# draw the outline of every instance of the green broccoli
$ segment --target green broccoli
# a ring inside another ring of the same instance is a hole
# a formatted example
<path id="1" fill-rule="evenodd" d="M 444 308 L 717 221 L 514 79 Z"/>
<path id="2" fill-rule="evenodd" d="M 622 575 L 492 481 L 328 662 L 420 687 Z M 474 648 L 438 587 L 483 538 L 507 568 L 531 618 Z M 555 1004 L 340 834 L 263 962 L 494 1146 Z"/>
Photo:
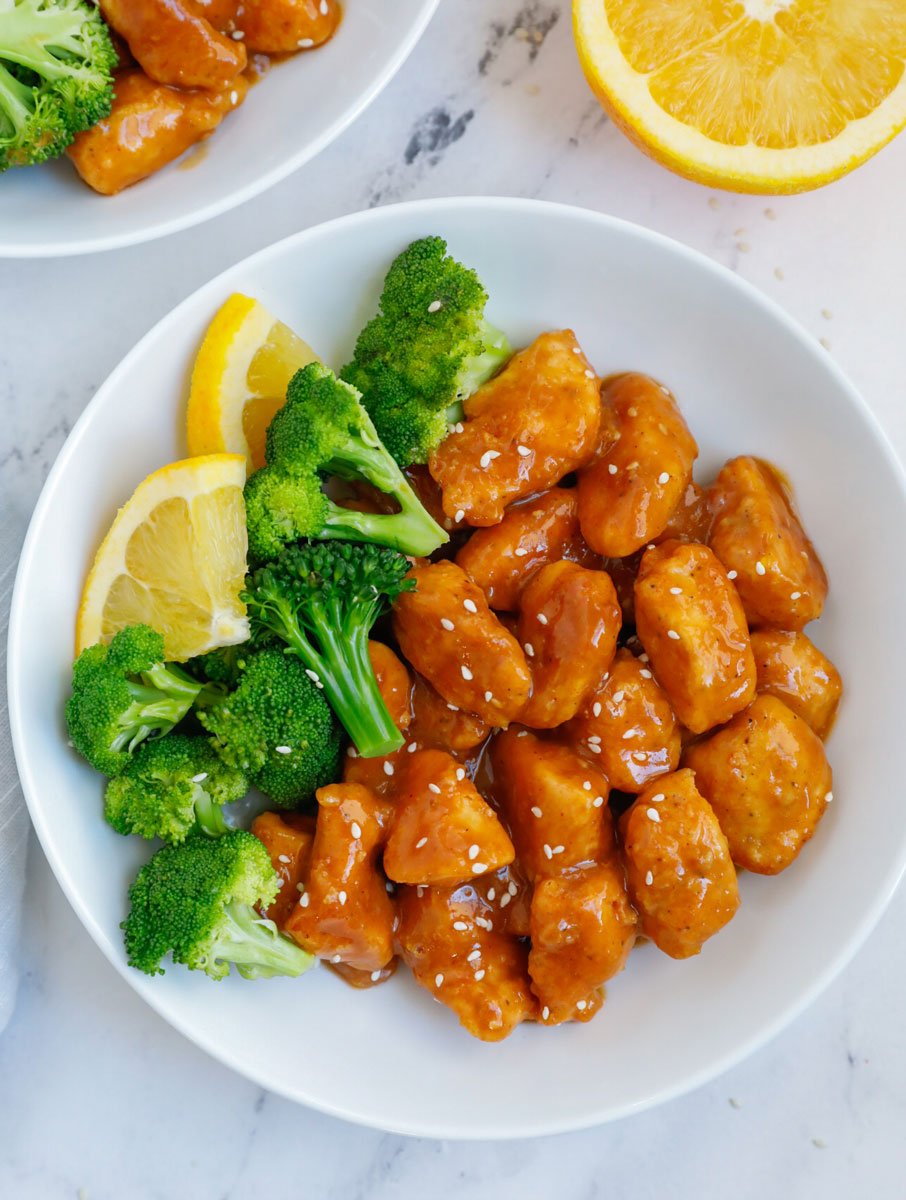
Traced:
<path id="1" fill-rule="evenodd" d="M 66 706 L 66 721 L 73 746 L 96 769 L 107 776 L 116 776 L 124 770 L 136 748 L 146 739 L 166 734 L 196 705 L 210 703 L 223 696 L 223 689 L 194 680 L 177 666 L 164 662 L 164 641 L 161 635 L 147 626 L 137 625 L 120 630 L 107 645 L 99 643 L 84 650 L 74 663 L 71 695 Z"/>
<path id="2" fill-rule="evenodd" d="M 340 539 L 381 543 L 414 555 L 428 555 L 449 537 L 425 510 L 403 474 L 381 442 L 357 392 L 320 363 L 311 363 L 295 374 L 288 387 L 286 403 L 275 415 L 266 433 L 265 467 L 252 474 L 245 487 L 250 556 L 260 562 L 276 556 L 284 546 L 301 538 Z M 321 484 L 330 475 L 349 481 L 366 481 L 398 503 L 399 512 L 384 514 L 361 513 L 341 507 L 326 495 Z"/>
<path id="3" fill-rule="evenodd" d="M 440 237 L 427 237 L 410 244 L 394 261 L 385 278 L 379 312 L 359 334 L 353 359 L 339 374 L 363 394 L 363 403 L 373 419 L 378 434 L 401 467 L 425 462 L 447 435 L 450 425 L 462 419 L 462 402 L 498 371 L 512 354 L 506 336 L 488 323 L 483 314 L 488 296 L 476 273 L 446 255 L 447 245 Z"/>
<path id="4" fill-rule="evenodd" d="M 171 952 L 173 961 L 221 980 L 228 974 L 233 963 L 245 979 L 300 975 L 315 963 L 313 957 L 279 932 L 273 922 L 260 917 L 255 906 L 268 907 L 275 899 L 280 883 L 263 843 L 247 831 L 233 830 L 216 839 L 195 834 L 179 845 L 162 847 L 140 870 L 129 890 L 130 912 L 123 924 L 128 964 L 151 975 L 162 973 L 161 960 Z"/>
<path id="5" fill-rule="evenodd" d="M 78 134 L 109 114 L 114 96 L 113 73 L 118 57 L 96 4 L 82 0 L 9 0 L 0 7 L 0 173 L 10 167 L 35 164 L 60 155 Z"/>
<path id="6" fill-rule="evenodd" d="M 191 659 L 186 665 L 193 675 L 202 680 L 231 687 L 235 685 L 240 675 L 242 661 L 248 652 L 248 646 L 240 644 L 216 649 Z"/>
<path id="7" fill-rule="evenodd" d="M 324 693 L 362 757 L 382 756 L 398 749 L 404 741 L 383 701 L 369 656 L 368 639 L 373 623 L 401 592 L 413 589 L 414 582 L 405 578 L 409 563 L 403 555 L 386 547 L 336 542 L 308 544 L 289 548 L 276 562 L 261 568 L 248 578 L 243 598 L 248 609 L 254 639 L 278 636 L 303 663 L 307 674 Z"/>
<path id="8" fill-rule="evenodd" d="M 197 713 L 200 722 L 214 737 L 216 750 L 227 764 L 247 771 L 253 783 L 281 807 L 294 808 L 310 800 L 316 789 L 337 779 L 341 752 L 341 731 L 330 707 L 297 659 L 288 656 L 282 648 L 264 649 L 246 657 L 236 689 L 220 703 Z"/>
<path id="9" fill-rule="evenodd" d="M 145 838 L 158 838 L 171 843 L 181 842 L 196 827 L 210 836 L 220 836 L 229 830 L 220 807 L 242 799 L 249 789 L 248 778 L 242 770 L 224 763 L 206 738 L 173 734 L 141 745 L 122 773 L 108 782 L 105 795 L 105 819 L 116 831 L 124 835 L 135 834 Z"/>

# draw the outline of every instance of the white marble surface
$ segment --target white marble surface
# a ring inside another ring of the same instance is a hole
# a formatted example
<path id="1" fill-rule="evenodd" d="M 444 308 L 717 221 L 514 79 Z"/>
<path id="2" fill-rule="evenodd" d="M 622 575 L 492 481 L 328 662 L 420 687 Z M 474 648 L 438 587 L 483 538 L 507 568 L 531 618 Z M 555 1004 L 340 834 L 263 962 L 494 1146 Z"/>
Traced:
<path id="1" fill-rule="evenodd" d="M 846 972 L 794 1026 L 743 1065 L 684 1099 L 610 1127 L 554 1139 L 483 1145 L 409 1141 L 347 1126 L 266 1094 L 202 1055 L 148 1010 L 113 972 L 75 919 L 35 845 L 30 856 L 19 1005 L 0 1043 L 0 1197 L 16 1200 L 165 1200 L 299 1196 L 321 1200 L 523 1196 L 583 1200 L 601 1197 L 783 1196 L 786 1200 L 849 1197 L 855 1188 L 880 1200 L 902 1197 L 906 1121 L 905 890 Z M 137 338 L 178 300 L 233 261 L 282 236 L 338 213 L 414 197 L 474 192 L 542 196 L 613 212 L 672 235 L 733 268 L 771 295 L 828 347 L 864 393 L 901 454 L 906 454 L 906 410 L 901 398 L 906 300 L 906 240 L 902 235 L 906 137 L 847 180 L 815 194 L 789 199 L 719 196 L 668 174 L 640 155 L 603 117 L 582 81 L 572 50 L 566 5 L 545 0 L 445 0 L 433 26 L 397 80 L 357 125 L 314 163 L 263 198 L 198 230 L 144 247 L 68 262 L 0 263 L 0 501 L 25 522 L 56 452 L 93 390 Z"/>

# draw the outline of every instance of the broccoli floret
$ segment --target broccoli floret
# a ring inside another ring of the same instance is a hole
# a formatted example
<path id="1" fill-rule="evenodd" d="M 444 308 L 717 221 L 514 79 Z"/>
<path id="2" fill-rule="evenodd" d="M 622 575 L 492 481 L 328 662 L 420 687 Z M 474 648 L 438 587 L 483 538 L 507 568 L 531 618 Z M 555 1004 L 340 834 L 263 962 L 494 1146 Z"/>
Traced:
<path id="1" fill-rule="evenodd" d="M 216 839 L 196 834 L 177 846 L 164 846 L 142 867 L 129 890 L 130 912 L 123 925 L 128 963 L 150 975 L 164 973 L 160 961 L 171 952 L 173 961 L 207 973 L 213 979 L 225 978 L 233 963 L 245 979 L 265 978 L 277 975 L 298 976 L 314 964 L 314 958 L 278 931 L 273 922 L 260 917 L 255 906 L 268 907 L 276 896 L 280 882 L 262 842 L 247 831 L 233 830 Z"/>
<path id="2" fill-rule="evenodd" d="M 12 167 L 38 163 L 61 154 L 79 132 L 85 130 L 109 114 L 114 96 L 112 71 L 117 64 L 117 56 L 108 31 L 96 6 L 86 0 L 14 0 L 0 9 L 0 172 Z"/>
<path id="3" fill-rule="evenodd" d="M 220 703 L 198 713 L 199 722 L 214 736 L 216 749 L 226 763 L 248 772 L 253 783 L 279 806 L 292 809 L 310 800 L 317 789 L 338 778 L 342 733 L 331 708 L 299 662 L 282 648 L 261 650 L 244 661 L 236 690 Z"/>
<path id="4" fill-rule="evenodd" d="M 186 665 L 193 675 L 203 680 L 231 687 L 237 682 L 240 674 L 242 661 L 248 652 L 248 646 L 240 644 L 217 649 L 191 659 Z"/>
<path id="5" fill-rule="evenodd" d="M 400 466 L 425 462 L 448 434 L 449 425 L 462 419 L 462 401 L 472 394 L 506 362 L 512 352 L 507 338 L 483 317 L 488 295 L 476 274 L 446 254 L 447 245 L 440 237 L 427 237 L 412 243 L 392 263 L 385 280 L 378 313 L 359 334 L 353 358 L 340 375 L 359 390 L 379 436 Z"/>
<path id="6" fill-rule="evenodd" d="M 124 770 L 137 747 L 146 739 L 165 735 L 195 706 L 221 698 L 223 690 L 214 685 L 205 685 L 193 679 L 177 666 L 164 662 L 164 641 L 162 636 L 147 626 L 137 625 L 120 630 L 107 645 L 99 643 L 85 649 L 74 663 L 71 695 L 66 706 L 66 721 L 73 746 L 96 769 L 107 776 L 116 776 Z"/>
<path id="7" fill-rule="evenodd" d="M 248 578 L 243 598 L 247 605 L 254 638 L 279 637 L 302 662 L 308 674 L 322 690 L 362 757 L 390 754 L 402 745 L 403 739 L 383 701 L 368 651 L 369 633 L 375 621 L 401 592 L 413 589 L 414 582 L 405 578 L 409 565 L 406 557 L 387 547 L 337 542 L 289 547 L 277 561 L 257 570 Z"/>
<path id="8" fill-rule="evenodd" d="M 158 838 L 171 843 L 181 842 L 196 827 L 210 836 L 220 836 L 228 831 L 220 806 L 241 800 L 249 789 L 248 777 L 241 769 L 224 763 L 206 738 L 173 734 L 168 737 L 144 743 L 120 775 L 109 781 L 105 795 L 105 817 L 109 824 L 122 835 L 135 834 L 145 838 Z"/>
<path id="9" fill-rule="evenodd" d="M 276 556 L 284 546 L 303 537 L 375 542 L 415 555 L 428 555 L 449 537 L 426 511 L 396 463 L 381 442 L 357 392 L 320 363 L 311 363 L 295 374 L 288 387 L 286 403 L 276 414 L 267 431 L 265 458 L 266 466 L 251 475 L 245 490 L 250 556 L 260 562 Z M 328 476 L 349 480 L 364 480 L 395 500 L 401 511 L 388 514 L 361 513 L 341 507 L 326 495 L 321 485 Z"/>

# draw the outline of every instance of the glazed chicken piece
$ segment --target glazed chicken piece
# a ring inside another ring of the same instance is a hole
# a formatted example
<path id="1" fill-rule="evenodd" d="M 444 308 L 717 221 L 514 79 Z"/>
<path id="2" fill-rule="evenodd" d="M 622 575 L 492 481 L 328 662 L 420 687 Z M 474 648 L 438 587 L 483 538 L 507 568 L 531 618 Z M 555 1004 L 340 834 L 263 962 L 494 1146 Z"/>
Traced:
<path id="1" fill-rule="evenodd" d="M 776 874 L 788 867 L 811 837 L 832 796 L 832 774 L 820 740 L 803 720 L 773 695 L 762 695 L 725 727 L 687 750 L 683 762 L 695 772 L 695 782 L 702 795 L 710 802 L 728 842 L 734 863 L 758 874 Z"/>
<path id="2" fill-rule="evenodd" d="M 103 17 L 127 42 L 132 54 L 147 76 L 158 83 L 185 89 L 199 88 L 219 92 L 227 89 L 244 69 L 247 61 L 246 48 L 241 41 L 223 35 L 202 15 L 183 0 L 101 0 L 100 6 Z"/>
<path id="3" fill-rule="evenodd" d="M 587 696 L 580 712 L 564 730 L 570 745 L 593 761 L 604 772 L 612 787 L 624 792 L 638 793 L 652 780 L 676 769 L 680 759 L 681 739 L 675 715 L 666 696 L 655 680 L 652 671 L 628 650 L 622 647 L 617 653 L 609 670 L 601 679 L 597 688 Z"/>
<path id="4" fill-rule="evenodd" d="M 529 987 L 526 947 L 522 942 L 500 931 L 495 907 L 484 900 L 470 883 L 455 887 L 402 887 L 399 899 L 400 924 L 397 938 L 400 954 L 420 984 L 455 1013 L 469 1033 L 483 1041 L 498 1041 L 508 1036 L 520 1021 L 534 1019 L 538 1008 Z"/>
<path id="5" fill-rule="evenodd" d="M 622 848 L 632 902 L 640 915 L 642 930 L 662 951 L 679 960 L 698 954 L 703 944 L 728 923 L 739 907 L 737 878 L 727 842 L 712 808 L 696 788 L 692 771 L 683 769 L 649 784 L 621 819 Z"/>
<path id="6" fill-rule="evenodd" d="M 416 675 L 413 692 L 413 722 L 409 730 L 410 747 L 443 749 L 455 754 L 465 754 L 481 745 L 490 733 L 490 726 L 479 717 L 450 704 L 420 675 Z"/>
<path id="7" fill-rule="evenodd" d="M 629 556 L 663 532 L 691 482 L 692 466 L 699 450 L 670 392 L 648 376 L 628 373 L 610 380 L 604 389 L 604 404 L 613 408 L 620 437 L 580 473 L 578 487 L 579 520 L 582 532 L 589 545 L 601 555 L 617 558 Z"/>
<path id="8" fill-rule="evenodd" d="M 518 863 L 514 861 L 494 872 L 475 877 L 471 882 L 476 894 L 492 909 L 494 928 L 515 937 L 526 938 L 530 936 L 530 910 L 532 887 Z"/>
<path id="9" fill-rule="evenodd" d="M 755 692 L 755 668 L 745 616 L 738 596 L 716 556 L 704 545 L 668 541 L 644 553 L 635 588 L 636 631 L 650 659 L 651 667 L 681 723 L 694 733 L 701 733 L 730 719 L 751 701 Z"/>
<path id="10" fill-rule="evenodd" d="M 612 662 L 622 621 L 622 614 L 612 582 L 606 573 L 565 561 L 547 564 L 535 574 L 523 590 L 518 625 L 518 636 L 532 671 L 532 695 L 519 715 L 520 723 L 532 728 L 547 729 L 556 727 L 574 716 Z"/>
<path id="11" fill-rule="evenodd" d="M 550 487 L 592 458 L 602 418 L 598 382 L 571 330 L 542 334 L 533 344 L 515 355 L 503 370 L 464 402 L 467 420 L 460 431 L 450 434 L 428 461 L 431 473 L 442 489 L 445 515 L 481 527 L 499 523 L 509 503 Z"/>
<path id="12" fill-rule="evenodd" d="M 466 881 L 512 863 L 515 855 L 513 845 L 493 809 L 487 804 L 456 760 L 440 750 L 420 750 L 408 757 L 397 779 L 394 794 L 396 813 L 393 827 L 384 851 L 383 867 L 391 881 L 412 884 L 454 884 Z"/>
<path id="13" fill-rule="evenodd" d="M 596 558 L 583 539 L 579 527 L 575 489 L 555 488 L 543 494 L 510 506 L 499 524 L 488 528 L 476 530 L 456 556 L 456 562 L 484 592 L 491 609 L 513 611 L 517 608 L 522 587 L 533 573 L 546 564 L 566 559 L 586 566 L 595 565 Z"/>
<path id="14" fill-rule="evenodd" d="M 719 474 L 712 490 L 714 517 L 709 544 L 734 579 L 750 626 L 766 625 L 788 630 L 799 630 L 822 613 L 828 587 L 825 571 L 793 508 L 789 493 L 772 466 L 753 457 L 739 457 L 728 462 Z"/>
<path id="15" fill-rule="evenodd" d="M 801 632 L 765 630 L 751 634 L 751 642 L 756 665 L 758 692 L 778 697 L 823 740 L 830 732 L 842 694 L 842 679 L 834 664 Z"/>
<path id="16" fill-rule="evenodd" d="M 319 808 L 306 886 L 284 928 L 307 951 L 335 963 L 343 962 L 359 970 L 373 972 L 385 967 L 393 957 L 394 906 L 378 863 L 393 814 L 392 806 L 364 787 L 354 784 L 333 784 L 316 792 Z"/>
<path id="17" fill-rule="evenodd" d="M 236 15 L 236 27 L 244 33 L 244 40 L 249 52 L 272 54 L 288 54 L 322 45 L 333 35 L 340 21 L 341 9 L 337 0 L 243 0 Z"/>
<path id="18" fill-rule="evenodd" d="M 214 28 L 222 33 L 232 33 L 236 26 L 235 19 L 238 11 L 242 6 L 243 0 L 183 0 L 187 8 L 198 16 L 202 17 L 208 21 Z"/>
<path id="19" fill-rule="evenodd" d="M 518 715 L 530 695 L 531 677 L 524 653 L 516 640 L 491 611 L 483 593 L 456 564 L 448 561 L 434 564 L 417 564 L 408 575 L 416 582 L 416 590 L 401 594 L 394 603 L 394 630 L 403 654 L 419 673 L 425 677 L 447 702 L 478 716 L 490 725 L 505 727 Z"/>
<path id="20" fill-rule="evenodd" d="M 412 722 L 411 692 L 413 683 L 406 666 L 391 649 L 382 643 L 370 639 L 368 646 L 370 660 L 374 670 L 380 692 L 395 725 L 404 735 Z M 347 748 L 342 781 L 361 784 L 380 794 L 391 786 L 395 771 L 402 761 L 409 746 L 405 745 L 387 756 L 363 758 L 351 745 Z"/>
<path id="21" fill-rule="evenodd" d="M 283 929 L 299 898 L 300 888 L 308 876 L 315 831 L 315 818 L 292 812 L 263 812 L 252 821 L 251 832 L 263 843 L 271 858 L 272 864 L 281 881 L 276 900 L 264 912 L 264 916 L 274 921 L 278 928 Z"/>
<path id="22" fill-rule="evenodd" d="M 116 75 L 116 96 L 111 114 L 77 137 L 67 150 L 67 154 L 83 180 L 96 191 L 105 195 L 113 195 L 149 176 L 177 158 L 193 145 L 209 135 L 244 99 L 248 85 L 241 76 L 222 91 L 184 91 L 153 82 L 141 70 L 131 70 Z"/>
<path id="23" fill-rule="evenodd" d="M 557 1024 L 567 1020 L 589 1021 L 604 1001 L 603 985 L 623 968 L 636 938 L 637 918 L 627 893 L 622 866 L 614 853 L 602 863 L 572 868 L 561 876 L 541 880 L 535 884 L 531 905 L 529 969 L 532 989 L 541 1007 L 541 1021 L 546 1024 Z"/>
<path id="24" fill-rule="evenodd" d="M 567 747 L 541 739 L 525 730 L 513 728 L 494 737 L 489 747 L 493 775 L 493 791 L 511 833 L 520 866 L 531 882 L 540 877 L 557 875 L 578 864 L 603 860 L 611 853 L 614 842 L 612 822 L 607 803 L 609 784 L 600 771 Z"/>

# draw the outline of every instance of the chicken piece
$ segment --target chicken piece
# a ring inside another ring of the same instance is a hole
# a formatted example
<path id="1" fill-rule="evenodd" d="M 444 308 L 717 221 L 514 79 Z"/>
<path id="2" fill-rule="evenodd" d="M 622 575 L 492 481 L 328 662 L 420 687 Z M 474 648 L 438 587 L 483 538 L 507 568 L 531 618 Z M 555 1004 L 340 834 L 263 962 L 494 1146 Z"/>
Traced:
<path id="1" fill-rule="evenodd" d="M 489 608 L 484 594 L 455 563 L 416 564 L 408 576 L 416 582 L 416 590 L 401 594 L 394 603 L 394 628 L 401 650 L 413 667 L 426 678 L 446 701 L 475 714 L 490 725 L 506 727 L 517 716 L 529 698 L 532 677 L 522 649 Z"/>
<path id="2" fill-rule="evenodd" d="M 370 639 L 368 646 L 370 659 L 381 695 L 397 728 L 404 733 L 408 730 L 412 719 L 411 697 L 412 693 L 412 681 L 406 666 L 391 649 L 382 643 Z M 364 758 L 350 744 L 344 762 L 343 781 L 361 784 L 380 794 L 386 791 L 392 784 L 395 771 L 401 763 L 408 748 L 405 744 L 400 749 L 384 756 Z"/>
<path id="3" fill-rule="evenodd" d="M 147 76 L 158 83 L 185 89 L 199 88 L 219 92 L 229 87 L 246 66 L 247 58 L 245 44 L 217 31 L 207 19 L 182 0 L 101 0 L 100 7 L 105 21 L 126 40 L 132 54 Z"/>
<path id="4" fill-rule="evenodd" d="M 391 881 L 410 884 L 453 884 L 466 881 L 511 863 L 515 855 L 513 845 L 492 808 L 487 804 L 457 761 L 442 751 L 428 749 L 408 756 L 395 788 L 396 816 L 384 853 L 383 867 Z"/>
<path id="5" fill-rule="evenodd" d="M 504 369 L 464 402 L 467 419 L 460 432 L 451 433 L 429 459 L 430 472 L 442 488 L 444 513 L 478 527 L 497 525 L 509 503 L 555 485 L 570 472 L 586 464 L 594 454 L 602 415 L 598 382 L 571 331 L 543 333 L 533 344 L 513 357 Z"/>
<path id="6" fill-rule="evenodd" d="M 832 727 L 842 694 L 842 679 L 834 664 L 801 632 L 766 630 L 755 631 L 750 637 L 756 666 L 758 693 L 772 695 L 783 701 L 797 716 L 801 717 L 822 740 L 826 739 Z"/>
<path id="7" fill-rule="evenodd" d="M 677 506 L 673 511 L 664 529 L 655 542 L 674 539 L 707 544 L 712 518 L 709 493 L 704 490 L 694 481 L 690 481 Z"/>
<path id="8" fill-rule="evenodd" d="M 648 785 L 621 819 L 622 845 L 630 895 L 641 920 L 642 931 L 663 951 L 677 960 L 699 954 L 703 943 L 727 924 L 740 906 L 737 879 L 726 838 L 710 805 L 697 790 L 693 773 L 685 768 Z"/>
<path id="9" fill-rule="evenodd" d="M 206 19 L 214 28 L 222 33 L 232 33 L 236 27 L 236 17 L 243 4 L 243 0 L 184 0 L 185 5 L 195 14 Z"/>
<path id="10" fill-rule="evenodd" d="M 489 747 L 493 776 L 493 793 L 510 830 L 520 866 L 530 880 L 560 874 L 577 864 L 603 860 L 611 851 L 614 843 L 611 815 L 606 805 L 610 785 L 600 771 L 567 747 L 541 739 L 525 730 L 513 728 L 494 737 Z"/>
<path id="11" fill-rule="evenodd" d="M 607 382 L 603 400 L 616 414 L 620 437 L 579 474 L 578 501 L 580 527 L 588 544 L 601 555 L 618 558 L 629 556 L 663 532 L 691 482 L 692 465 L 699 451 L 671 394 L 651 378 L 640 374 L 625 374 Z"/>
<path id="12" fill-rule="evenodd" d="M 532 888 L 518 863 L 514 861 L 494 872 L 475 878 L 472 883 L 477 895 L 494 910 L 493 921 L 495 928 L 514 937 L 530 937 L 530 909 Z"/>
<path id="13" fill-rule="evenodd" d="M 476 530 L 456 556 L 456 561 L 485 593 L 490 608 L 511 612 L 517 608 L 521 590 L 534 571 L 547 564 L 565 559 L 587 566 L 596 565 L 596 558 L 583 539 L 579 529 L 575 489 L 554 488 L 544 494 L 508 507 L 500 523 L 488 528 Z"/>
<path id="14" fill-rule="evenodd" d="M 402 888 L 399 901 L 400 924 L 397 938 L 401 956 L 412 971 L 417 982 L 453 1011 L 470 1034 L 484 1041 L 498 1041 L 509 1035 L 519 1022 L 536 1018 L 537 1006 L 529 987 L 526 945 L 496 929 L 495 910 L 481 898 L 470 883 L 454 887 Z"/>
<path id="15" fill-rule="evenodd" d="M 776 874 L 788 867 L 811 837 L 832 796 L 832 773 L 821 742 L 808 725 L 775 696 L 761 695 L 723 729 L 686 750 L 683 762 L 695 772 L 695 782 L 702 795 L 710 802 L 728 842 L 734 863 L 758 874 Z"/>
<path id="16" fill-rule="evenodd" d="M 655 674 L 681 723 L 694 733 L 702 733 L 726 721 L 749 704 L 755 694 L 755 667 L 743 607 L 721 564 L 707 546 L 671 541 L 645 552 L 635 586 L 636 629 Z"/>
<path id="17" fill-rule="evenodd" d="M 621 648 L 596 689 L 587 696 L 580 712 L 564 729 L 568 741 L 577 751 L 591 758 L 604 773 L 612 787 L 624 792 L 639 793 L 651 780 L 675 770 L 680 760 L 681 739 L 675 715 L 666 696 L 653 677 L 651 670 L 625 648 Z"/>
<path id="18" fill-rule="evenodd" d="M 338 0 L 243 0 L 236 19 L 236 25 L 244 34 L 245 43 L 250 53 L 287 54 L 322 45 L 333 36 L 340 21 L 341 11 Z"/>
<path id="19" fill-rule="evenodd" d="M 828 590 L 826 573 L 793 508 L 789 492 L 771 465 L 750 456 L 732 459 L 722 468 L 712 489 L 714 515 L 709 544 L 734 579 L 750 626 L 767 625 L 787 630 L 798 630 L 821 615 Z"/>
<path id="20" fill-rule="evenodd" d="M 313 817 L 291 812 L 263 812 L 252 821 L 251 832 L 263 843 L 269 854 L 274 868 L 281 880 L 279 891 L 273 904 L 262 912 L 265 917 L 274 921 L 278 928 L 283 929 L 299 898 L 299 885 L 303 884 L 308 875 L 315 832 L 315 821 Z"/>
<path id="21" fill-rule="evenodd" d="M 532 672 L 532 695 L 519 716 L 520 723 L 532 728 L 547 729 L 554 728 L 573 717 L 612 662 L 622 621 L 622 614 L 612 582 L 605 572 L 588 569 L 564 560 L 544 566 L 531 579 L 522 593 L 518 635 Z"/>
<path id="22" fill-rule="evenodd" d="M 413 722 L 409 730 L 410 746 L 442 749 L 454 754 L 463 754 L 478 747 L 487 737 L 490 731 L 489 725 L 479 717 L 450 704 L 420 675 L 416 675 L 413 692 Z"/>
<path id="23" fill-rule="evenodd" d="M 304 889 L 284 928 L 309 953 L 369 972 L 383 968 L 393 957 L 394 906 L 377 861 L 392 819 L 393 807 L 363 786 L 343 783 L 328 786 L 316 792 L 319 808 L 308 876 Z"/>
<path id="24" fill-rule="evenodd" d="M 573 868 L 559 877 L 540 880 L 535 887 L 531 904 L 529 971 L 532 989 L 541 1007 L 541 1019 L 546 1025 L 571 1020 L 589 1021 L 604 1001 L 603 985 L 623 968 L 636 938 L 637 919 L 626 890 L 622 865 L 615 853 L 601 864 Z"/>
<path id="25" fill-rule="evenodd" d="M 158 171 L 212 132 L 244 99 L 248 86 L 241 76 L 222 92 L 196 92 L 184 91 L 152 82 L 141 70 L 130 70 L 116 76 L 116 95 L 110 115 L 77 136 L 66 152 L 83 181 L 102 195 L 113 195 Z"/>

